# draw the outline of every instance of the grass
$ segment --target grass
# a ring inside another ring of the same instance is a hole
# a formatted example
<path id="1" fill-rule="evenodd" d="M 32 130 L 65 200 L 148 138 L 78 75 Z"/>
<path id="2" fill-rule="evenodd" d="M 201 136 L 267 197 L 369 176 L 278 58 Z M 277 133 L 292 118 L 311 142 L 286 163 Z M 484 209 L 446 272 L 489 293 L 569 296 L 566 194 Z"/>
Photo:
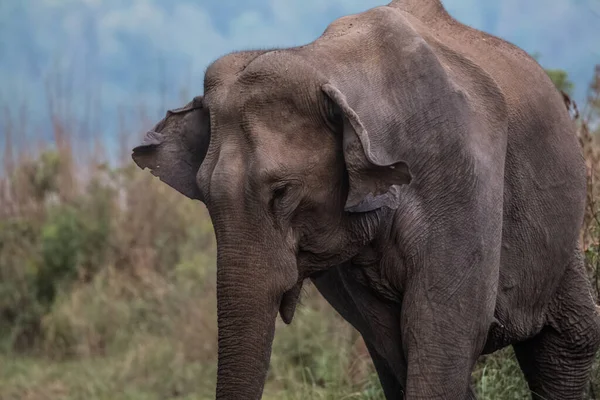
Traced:
<path id="1" fill-rule="evenodd" d="M 0 385 L 1 389 L 0 400 L 22 399 L 35 400 L 50 399 L 112 399 L 119 400 L 180 398 L 178 399 L 211 399 L 210 382 L 204 383 L 202 378 L 216 371 L 206 371 L 207 367 L 198 362 L 182 364 L 178 359 L 183 355 L 172 353 L 168 344 L 156 341 L 142 344 L 147 347 L 145 351 L 133 348 L 123 354 L 91 359 L 67 361 L 57 363 L 47 360 L 26 357 L 12 358 L 6 356 L 0 357 Z"/>
<path id="2" fill-rule="evenodd" d="M 179 319 L 185 312 L 175 315 L 170 323 L 180 331 L 163 333 L 151 324 L 138 325 L 136 314 L 129 311 L 138 307 L 131 304 L 118 302 L 103 313 L 116 316 L 110 323 L 117 325 L 124 334 L 120 339 L 113 336 L 111 348 L 96 355 L 82 355 L 59 360 L 46 357 L 0 355 L 0 399 L 40 399 L 51 398 L 78 399 L 209 399 L 214 397 L 215 361 L 215 344 L 210 335 L 192 325 L 187 328 L 196 332 L 182 332 L 186 324 Z M 311 289 L 292 326 L 278 326 L 264 398 L 293 400 L 316 399 L 384 400 L 383 394 L 365 348 L 356 333 L 346 324 Z M 480 399 L 524 399 L 527 394 L 526 387 L 511 350 L 507 349 L 497 354 L 484 358 L 473 376 L 476 389 Z M 96 304 L 84 306 L 100 326 L 86 328 L 88 335 L 106 324 L 94 308 L 103 308 L 104 300 L 100 299 Z M 80 340 L 90 347 L 90 340 L 81 333 Z M 76 302 L 85 300 L 76 296 Z M 94 290 L 89 295 L 99 294 Z"/>
<path id="3" fill-rule="evenodd" d="M 0 356 L 0 399 L 41 399 L 51 393 L 53 398 L 76 399 L 163 399 L 167 398 L 212 399 L 216 374 L 216 325 L 214 291 L 202 285 L 175 284 L 171 286 L 163 281 L 136 287 L 146 295 L 129 296 L 132 283 L 123 278 L 101 274 L 92 284 L 76 289 L 67 297 L 58 299 L 56 305 L 44 321 L 46 332 L 43 355 L 4 354 Z M 381 399 L 381 393 L 367 355 L 356 334 L 311 288 L 291 327 L 280 325 L 275 340 L 271 367 L 264 399 Z M 153 302 L 160 297 L 160 305 Z"/>

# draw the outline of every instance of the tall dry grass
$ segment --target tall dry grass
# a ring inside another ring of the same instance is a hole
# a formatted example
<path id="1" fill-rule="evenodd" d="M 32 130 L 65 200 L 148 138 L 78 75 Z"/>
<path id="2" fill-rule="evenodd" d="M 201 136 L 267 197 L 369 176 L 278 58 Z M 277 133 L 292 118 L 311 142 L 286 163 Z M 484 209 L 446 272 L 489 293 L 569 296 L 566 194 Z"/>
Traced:
<path id="1" fill-rule="evenodd" d="M 49 96 L 53 140 L 47 144 L 25 134 L 26 107 L 14 114 L 4 110 L 2 131 L 6 132 L 0 187 L 0 399 L 103 398 L 120 399 L 213 398 L 216 361 L 215 246 L 211 222 L 203 205 L 185 198 L 130 163 L 129 151 L 134 140 L 121 133 L 116 163 L 109 163 L 106 150 L 99 141 L 81 143 L 74 132 L 65 107 L 56 105 Z M 368 355 L 360 336 L 333 311 L 311 286 L 304 295 L 292 327 L 278 326 L 265 398 L 304 399 L 384 399 Z M 576 122 L 588 169 L 588 203 L 582 238 L 589 272 L 598 299 L 600 250 L 600 151 L 596 142 L 600 107 L 600 68 L 596 69 L 589 98 Z M 481 358 L 472 379 L 481 399 L 522 399 L 527 390 L 511 349 Z M 600 369 L 595 366 L 590 387 L 590 397 L 600 390 Z M 140 128 L 151 124 L 140 111 Z"/>

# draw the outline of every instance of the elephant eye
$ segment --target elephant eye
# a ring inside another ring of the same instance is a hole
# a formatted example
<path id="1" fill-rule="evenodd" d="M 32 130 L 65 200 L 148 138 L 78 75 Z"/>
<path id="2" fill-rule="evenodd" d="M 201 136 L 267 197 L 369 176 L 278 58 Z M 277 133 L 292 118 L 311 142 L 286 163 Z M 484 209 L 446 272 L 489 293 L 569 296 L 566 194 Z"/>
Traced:
<path id="1" fill-rule="evenodd" d="M 273 199 L 281 198 L 282 197 L 286 194 L 288 187 L 289 186 L 285 185 L 281 187 L 279 187 L 274 189 L 273 194 Z"/>
<path id="2" fill-rule="evenodd" d="M 285 218 L 289 217 L 289 213 L 294 211 L 296 201 L 298 200 L 297 196 L 292 196 L 291 194 L 293 185 L 289 182 L 282 182 L 274 187 L 271 192 L 271 199 L 269 202 L 269 207 L 272 213 L 277 216 L 281 218 Z"/>
<path id="3" fill-rule="evenodd" d="M 279 181 L 272 186 L 271 187 L 271 196 L 269 202 L 269 206 L 271 213 L 279 219 L 290 219 L 302 200 L 301 192 L 302 183 L 299 179 L 293 178 L 289 178 L 284 181 Z"/>
<path id="4" fill-rule="evenodd" d="M 286 195 L 288 191 L 289 186 L 286 184 L 282 185 L 280 185 L 274 188 L 272 192 L 272 194 L 270 202 L 270 206 L 271 210 L 275 212 L 276 210 L 280 208 L 282 202 Z"/>

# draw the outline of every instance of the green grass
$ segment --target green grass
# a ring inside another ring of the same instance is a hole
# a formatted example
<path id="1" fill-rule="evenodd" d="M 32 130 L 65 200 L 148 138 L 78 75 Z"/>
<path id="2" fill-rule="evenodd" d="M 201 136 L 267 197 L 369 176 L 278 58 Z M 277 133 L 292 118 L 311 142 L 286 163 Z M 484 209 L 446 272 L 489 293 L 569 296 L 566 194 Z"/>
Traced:
<path id="1" fill-rule="evenodd" d="M 474 386 L 479 400 L 493 400 L 497 399 L 508 400 L 517 400 L 529 398 L 529 392 L 525 381 L 517 362 L 512 348 L 507 348 L 491 355 L 481 357 L 477 367 L 473 375 Z"/>
<path id="2" fill-rule="evenodd" d="M 214 295 L 210 281 L 192 286 L 184 268 L 181 276 L 168 281 L 155 277 L 146 279 L 146 285 L 135 284 L 114 272 L 99 275 L 92 284 L 75 289 L 69 296 L 60 297 L 53 309 L 44 320 L 45 337 L 38 354 L 27 355 L 7 353 L 0 355 L 0 399 L 164 399 L 213 399 L 216 374 L 216 325 Z M 384 399 L 367 355 L 357 334 L 311 288 L 291 327 L 279 322 L 264 399 Z"/>
<path id="3" fill-rule="evenodd" d="M 165 340 L 139 344 L 145 348 L 133 348 L 119 355 L 57 362 L 37 358 L 0 356 L 0 400 L 16 399 L 63 399 L 67 400 L 86 399 L 108 400 L 161 399 L 171 398 L 190 399 L 210 399 L 212 394 L 210 387 L 212 382 L 207 382 L 203 379 L 215 373 L 212 365 L 180 361 L 184 355 L 180 353 L 172 353 L 170 345 Z"/>
<path id="4" fill-rule="evenodd" d="M 134 334 L 123 348 L 104 355 L 81 356 L 65 360 L 55 360 L 42 357 L 22 357 L 0 356 L 0 399 L 46 399 L 51 398 L 71 400 L 80 399 L 100 400 L 107 399 L 210 399 L 214 397 L 215 361 L 214 356 L 203 360 L 188 353 L 188 346 L 200 345 L 167 335 L 162 336 L 146 332 Z M 319 310 L 320 306 L 316 300 L 311 306 L 301 309 L 294 325 L 278 327 L 264 399 L 302 400 L 307 399 L 332 399 L 383 400 L 382 390 L 367 355 L 361 350 L 354 332 L 342 326 L 343 322 L 329 311 Z M 473 376 L 479 400 L 501 399 L 512 400 L 528 398 L 526 387 L 511 350 L 507 349 L 495 355 L 484 357 Z"/>

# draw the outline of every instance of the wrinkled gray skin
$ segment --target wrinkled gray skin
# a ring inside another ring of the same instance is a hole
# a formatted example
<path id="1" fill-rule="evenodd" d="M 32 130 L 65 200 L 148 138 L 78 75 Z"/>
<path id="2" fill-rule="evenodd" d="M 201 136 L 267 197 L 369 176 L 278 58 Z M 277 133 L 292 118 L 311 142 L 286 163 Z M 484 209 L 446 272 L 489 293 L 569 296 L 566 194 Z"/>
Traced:
<path id="1" fill-rule="evenodd" d="M 311 279 L 334 308 L 363 334 L 388 399 L 473 399 L 469 376 L 478 356 L 512 344 L 535 399 L 581 399 L 590 366 L 600 340 L 599 322 L 584 272 L 578 238 L 584 212 L 585 170 L 580 147 L 563 100 L 541 67 L 518 47 L 454 21 L 436 0 L 402 0 L 334 21 L 316 41 L 298 48 L 236 52 L 216 60 L 205 73 L 205 92 L 182 109 L 171 111 L 133 152 L 134 161 L 186 196 L 205 202 L 213 222 L 218 246 L 218 358 L 216 399 L 259 399 L 263 391 L 277 314 L 290 324 L 304 279 Z"/>

